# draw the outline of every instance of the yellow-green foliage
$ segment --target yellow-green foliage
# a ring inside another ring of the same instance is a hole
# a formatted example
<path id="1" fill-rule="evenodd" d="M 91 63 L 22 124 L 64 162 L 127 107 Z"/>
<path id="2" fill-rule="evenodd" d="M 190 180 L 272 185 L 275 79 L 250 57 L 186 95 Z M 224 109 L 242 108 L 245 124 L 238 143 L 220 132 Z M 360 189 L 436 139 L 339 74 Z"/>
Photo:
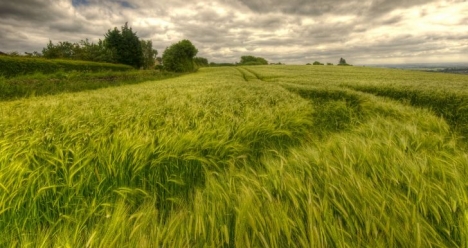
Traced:
<path id="1" fill-rule="evenodd" d="M 468 155 L 448 124 L 429 110 L 421 109 L 340 86 L 374 77 L 384 71 L 391 77 L 401 72 L 352 67 L 339 67 L 261 66 L 253 68 L 203 68 L 198 73 L 161 81 L 83 92 L 0 103 L 0 240 L 0 246 L 41 247 L 465 247 L 468 236 L 466 190 Z M 419 80 L 416 72 L 411 80 Z"/>
<path id="2" fill-rule="evenodd" d="M 52 60 L 37 58 L 9 57 L 7 56 L 0 56 L 0 76 L 8 77 L 12 77 L 20 75 L 36 73 L 43 73 L 45 74 L 54 73 L 60 70 L 65 71 L 86 71 L 90 72 L 109 71 L 128 71 L 134 69 L 130 66 L 117 64 L 103 63 L 84 61 L 58 60 Z"/>

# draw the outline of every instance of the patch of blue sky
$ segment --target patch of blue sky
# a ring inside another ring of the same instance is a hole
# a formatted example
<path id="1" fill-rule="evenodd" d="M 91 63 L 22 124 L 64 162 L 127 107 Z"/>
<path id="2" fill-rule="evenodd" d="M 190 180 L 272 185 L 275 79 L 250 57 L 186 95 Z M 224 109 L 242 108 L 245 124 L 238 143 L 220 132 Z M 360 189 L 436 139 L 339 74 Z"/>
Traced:
<path id="1" fill-rule="evenodd" d="M 120 4 L 122 7 L 127 8 L 134 8 L 134 6 L 133 6 L 129 3 L 126 1 L 121 1 Z"/>
<path id="2" fill-rule="evenodd" d="M 89 5 L 89 1 L 87 0 L 72 0 L 72 5 L 75 7 L 82 5 Z"/>
<path id="3" fill-rule="evenodd" d="M 83 6 L 83 5 L 85 6 L 90 5 L 90 4 L 89 0 L 72 0 L 72 4 L 74 7 Z M 126 8 L 133 8 L 135 7 L 128 2 L 126 1 L 113 1 L 115 2 L 119 4 L 120 4 L 121 7 Z"/>

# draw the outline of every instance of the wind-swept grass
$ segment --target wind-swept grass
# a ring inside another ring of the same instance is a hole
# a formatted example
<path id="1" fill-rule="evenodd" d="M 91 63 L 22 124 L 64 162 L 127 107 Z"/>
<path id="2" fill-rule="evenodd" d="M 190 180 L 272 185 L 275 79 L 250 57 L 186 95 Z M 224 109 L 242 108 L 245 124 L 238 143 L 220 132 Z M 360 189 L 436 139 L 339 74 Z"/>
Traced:
<path id="1" fill-rule="evenodd" d="M 461 134 L 465 139 L 468 138 L 468 91 L 460 91 L 456 88 L 452 89 L 449 87 L 442 87 L 436 90 L 423 87 L 396 85 L 387 85 L 372 84 L 368 85 L 350 85 L 347 87 L 360 91 L 374 94 L 399 100 L 417 107 L 423 107 L 431 110 L 445 119 L 455 131 Z"/>
<path id="2" fill-rule="evenodd" d="M 0 246 L 35 247 L 347 247 L 466 247 L 467 238 L 466 191 L 468 156 L 445 120 L 424 109 L 418 109 L 390 100 L 340 87 L 338 83 L 326 84 L 327 78 L 319 83 L 307 67 L 264 67 L 251 68 L 204 68 L 197 73 L 166 80 L 76 93 L 0 102 Z M 333 73 L 356 74 L 369 72 L 373 69 L 345 68 Z"/>
<path id="3" fill-rule="evenodd" d="M 465 139 L 468 135 L 468 77 L 465 75 L 461 75 L 415 71 L 376 68 L 338 67 L 319 67 L 321 68 L 302 66 L 277 66 L 274 71 L 267 67 L 254 68 L 258 77 L 265 81 L 278 83 L 284 85 L 289 88 L 293 85 L 300 85 L 317 88 L 322 92 L 343 92 L 344 88 L 365 92 L 398 100 L 415 106 L 429 109 L 446 120 L 453 130 L 459 134 Z"/>

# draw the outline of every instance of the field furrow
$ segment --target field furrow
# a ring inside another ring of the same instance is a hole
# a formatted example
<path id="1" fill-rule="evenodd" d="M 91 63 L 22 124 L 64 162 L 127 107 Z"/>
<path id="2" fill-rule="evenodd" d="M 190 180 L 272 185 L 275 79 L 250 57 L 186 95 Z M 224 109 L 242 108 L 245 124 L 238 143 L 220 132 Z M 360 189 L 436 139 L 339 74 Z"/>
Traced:
<path id="1" fill-rule="evenodd" d="M 380 69 L 324 66 L 252 66 L 243 67 L 204 68 L 196 73 L 169 79 L 96 90 L 0 102 L 0 241 L 0 246 L 11 247 L 41 246 L 46 247 L 466 247 L 468 239 L 467 198 L 468 154 L 458 133 L 453 132 L 453 123 L 434 109 L 434 97 L 444 99 L 442 94 L 424 98 L 427 105 L 406 104 L 407 98 L 384 98 L 389 95 L 372 92 L 367 84 L 383 91 L 401 90 L 412 82 L 428 86 L 418 88 L 418 94 L 435 94 L 430 85 L 446 79 L 447 91 L 464 94 L 467 77 L 446 75 L 429 78 L 422 73 Z M 463 116 L 464 99 L 456 98 L 461 102 L 454 108 Z M 466 125 L 466 120 L 461 117 L 453 121 L 460 126 Z"/>

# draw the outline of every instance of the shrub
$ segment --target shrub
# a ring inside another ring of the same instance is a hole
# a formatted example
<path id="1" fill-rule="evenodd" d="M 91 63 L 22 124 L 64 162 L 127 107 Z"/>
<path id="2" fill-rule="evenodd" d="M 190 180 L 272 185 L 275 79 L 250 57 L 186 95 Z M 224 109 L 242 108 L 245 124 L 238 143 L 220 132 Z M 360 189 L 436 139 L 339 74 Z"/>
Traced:
<path id="1" fill-rule="evenodd" d="M 179 42 L 174 44 L 173 44 L 168 48 L 164 51 L 162 58 L 164 67 L 167 71 L 180 72 L 188 72 L 196 70 L 194 63 L 194 58 L 198 52 L 194 45 L 188 40 L 183 40 Z"/>
<path id="2" fill-rule="evenodd" d="M 265 59 L 261 57 L 256 57 L 252 56 L 248 55 L 250 56 L 242 56 L 241 59 L 240 64 L 243 65 L 268 65 L 268 61 Z"/>

